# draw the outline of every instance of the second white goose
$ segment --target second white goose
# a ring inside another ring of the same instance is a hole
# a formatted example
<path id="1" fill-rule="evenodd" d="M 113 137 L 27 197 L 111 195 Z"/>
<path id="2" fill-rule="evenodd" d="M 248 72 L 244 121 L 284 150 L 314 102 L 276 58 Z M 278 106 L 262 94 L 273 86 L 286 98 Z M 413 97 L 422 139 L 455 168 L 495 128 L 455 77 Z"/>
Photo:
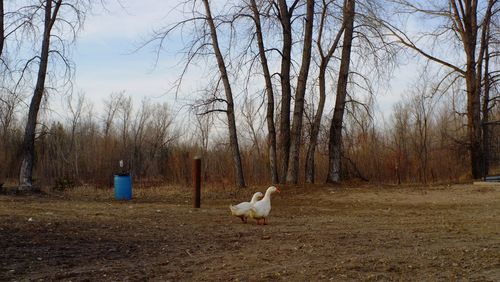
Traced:
<path id="1" fill-rule="evenodd" d="M 243 222 L 245 223 L 247 222 L 247 218 L 249 215 L 250 211 L 253 206 L 263 195 L 261 192 L 257 192 L 253 194 L 253 195 L 250 202 L 243 202 L 236 205 L 229 205 L 232 215 L 237 216 L 235 217 L 240 217 Z"/>

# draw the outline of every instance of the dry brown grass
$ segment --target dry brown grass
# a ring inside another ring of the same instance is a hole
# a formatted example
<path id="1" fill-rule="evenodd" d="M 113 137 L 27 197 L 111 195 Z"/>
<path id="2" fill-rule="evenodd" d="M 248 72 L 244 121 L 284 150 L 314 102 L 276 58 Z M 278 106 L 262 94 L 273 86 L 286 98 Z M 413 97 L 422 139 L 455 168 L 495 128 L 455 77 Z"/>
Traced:
<path id="1" fill-rule="evenodd" d="M 134 187 L 134 200 L 121 202 L 113 200 L 113 190 L 90 187 L 80 187 L 62 192 L 50 192 L 43 196 L 0 196 L 0 280 L 106 280 L 217 281 L 221 279 L 251 281 L 287 280 L 298 281 L 311 280 L 358 281 L 362 280 L 445 281 L 453 280 L 496 281 L 500 280 L 500 239 L 500 186 L 446 185 L 426 187 L 358 185 L 353 184 L 341 186 L 307 186 L 282 187 L 282 193 L 273 197 L 273 208 L 268 226 L 258 226 L 253 222 L 243 225 L 239 219 L 231 216 L 227 204 L 249 199 L 252 192 L 265 190 L 265 186 L 236 190 L 214 185 L 203 187 L 202 209 L 191 209 L 191 188 L 178 186 Z"/>

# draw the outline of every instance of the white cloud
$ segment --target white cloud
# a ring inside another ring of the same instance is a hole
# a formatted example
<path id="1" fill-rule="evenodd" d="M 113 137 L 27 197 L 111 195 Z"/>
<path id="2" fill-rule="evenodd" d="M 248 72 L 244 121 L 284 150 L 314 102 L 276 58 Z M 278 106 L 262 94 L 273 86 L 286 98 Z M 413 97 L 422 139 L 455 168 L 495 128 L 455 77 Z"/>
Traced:
<path id="1" fill-rule="evenodd" d="M 84 92 L 86 96 L 94 105 L 97 112 L 101 110 L 102 100 L 114 92 L 124 91 L 133 98 L 135 106 L 146 96 L 162 102 L 166 101 L 172 105 L 179 102 L 173 99 L 173 95 L 165 95 L 179 74 L 177 69 L 173 69 L 176 63 L 176 57 L 166 54 L 162 57 L 155 67 L 155 57 L 150 50 L 143 50 L 133 53 L 132 52 L 145 37 L 155 28 L 177 21 L 181 16 L 178 12 L 172 11 L 176 1 L 146 0 L 142 1 L 124 0 L 110 0 L 106 5 L 107 12 L 96 6 L 96 11 L 88 15 L 84 28 L 78 39 L 73 58 L 77 67 L 75 82 L 75 90 Z M 189 79 L 196 80 L 196 74 Z"/>
<path id="2" fill-rule="evenodd" d="M 104 9 L 96 6 L 96 11 L 91 14 L 89 14 L 80 37 L 84 40 L 91 39 L 103 39 L 117 37 L 132 39 L 136 39 L 150 32 L 155 28 L 167 23 L 166 19 L 167 15 L 170 22 L 182 17 L 178 12 L 173 11 L 173 3 L 169 1 L 150 0 L 136 1 L 130 0 L 126 1 L 122 0 L 114 0 L 107 3 Z"/>

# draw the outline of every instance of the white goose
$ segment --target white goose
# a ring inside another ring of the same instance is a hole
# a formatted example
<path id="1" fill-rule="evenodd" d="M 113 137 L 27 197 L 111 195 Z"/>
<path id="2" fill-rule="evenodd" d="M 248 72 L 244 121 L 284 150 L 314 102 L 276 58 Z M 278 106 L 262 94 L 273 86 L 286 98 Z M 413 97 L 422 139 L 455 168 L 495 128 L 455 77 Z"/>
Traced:
<path id="1" fill-rule="evenodd" d="M 250 202 L 243 202 L 233 206 L 234 205 L 229 205 L 232 215 L 237 216 L 235 217 L 240 217 L 243 222 L 245 223 L 247 222 L 247 218 L 249 215 L 250 211 L 253 206 L 263 195 L 261 192 L 257 192 L 253 194 L 253 195 Z"/>
<path id="2" fill-rule="evenodd" d="M 275 192 L 281 193 L 280 192 L 280 191 L 277 187 L 273 186 L 272 186 L 267 189 L 263 199 L 255 203 L 251 209 L 250 213 L 250 217 L 254 218 L 257 222 L 257 224 L 260 224 L 260 220 L 263 219 L 263 225 L 267 225 L 266 218 L 269 214 L 271 210 L 271 194 Z"/>

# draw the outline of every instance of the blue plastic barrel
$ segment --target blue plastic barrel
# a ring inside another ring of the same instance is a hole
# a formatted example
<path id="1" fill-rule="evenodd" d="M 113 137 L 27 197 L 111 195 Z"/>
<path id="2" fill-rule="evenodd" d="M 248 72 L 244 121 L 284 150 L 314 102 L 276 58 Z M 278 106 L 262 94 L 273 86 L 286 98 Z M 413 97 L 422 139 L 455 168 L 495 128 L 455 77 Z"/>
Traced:
<path id="1" fill-rule="evenodd" d="M 114 178 L 114 183 L 115 199 L 118 200 L 131 200 L 132 196 L 132 181 L 131 176 L 127 174 L 128 175 L 115 175 Z"/>

